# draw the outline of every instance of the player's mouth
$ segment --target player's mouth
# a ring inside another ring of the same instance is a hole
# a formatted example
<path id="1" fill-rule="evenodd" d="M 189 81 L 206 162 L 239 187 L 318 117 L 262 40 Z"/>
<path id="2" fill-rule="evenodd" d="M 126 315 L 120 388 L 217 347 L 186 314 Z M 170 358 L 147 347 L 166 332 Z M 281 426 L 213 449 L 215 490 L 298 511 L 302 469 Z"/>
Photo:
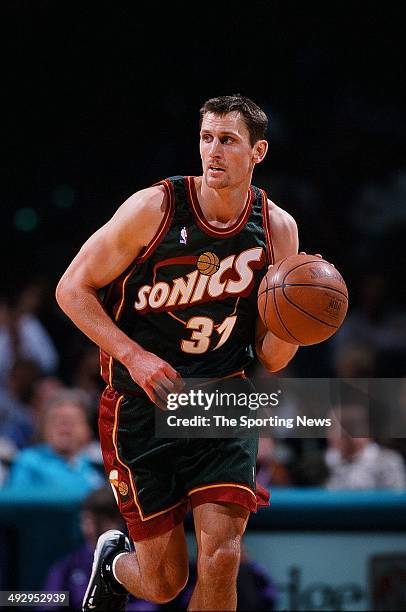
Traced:
<path id="1" fill-rule="evenodd" d="M 221 176 L 221 174 L 225 172 L 224 168 L 219 167 L 221 166 L 209 165 L 208 167 L 208 171 L 211 176 L 216 177 Z"/>

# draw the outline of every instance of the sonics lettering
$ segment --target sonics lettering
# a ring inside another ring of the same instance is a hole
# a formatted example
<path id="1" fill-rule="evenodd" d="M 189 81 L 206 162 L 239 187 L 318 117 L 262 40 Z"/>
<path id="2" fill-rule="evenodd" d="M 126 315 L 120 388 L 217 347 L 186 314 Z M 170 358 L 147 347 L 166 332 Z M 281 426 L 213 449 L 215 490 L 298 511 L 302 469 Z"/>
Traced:
<path id="1" fill-rule="evenodd" d="M 208 301 L 219 300 L 225 297 L 234 297 L 250 295 L 254 282 L 254 269 L 259 269 L 264 265 L 265 255 L 263 247 L 256 247 L 243 251 L 239 255 L 232 254 L 219 261 L 215 254 L 204 253 L 208 261 L 213 261 L 213 265 L 206 264 L 207 268 L 204 272 L 204 265 L 199 266 L 199 256 L 191 257 L 190 265 L 195 265 L 196 269 L 180 277 L 174 278 L 168 282 L 161 280 L 150 285 L 144 285 L 139 288 L 134 307 L 139 313 L 145 313 L 151 311 L 169 311 L 184 307 L 190 304 L 196 304 Z M 176 259 L 172 259 L 165 265 L 173 265 L 177 263 Z"/>

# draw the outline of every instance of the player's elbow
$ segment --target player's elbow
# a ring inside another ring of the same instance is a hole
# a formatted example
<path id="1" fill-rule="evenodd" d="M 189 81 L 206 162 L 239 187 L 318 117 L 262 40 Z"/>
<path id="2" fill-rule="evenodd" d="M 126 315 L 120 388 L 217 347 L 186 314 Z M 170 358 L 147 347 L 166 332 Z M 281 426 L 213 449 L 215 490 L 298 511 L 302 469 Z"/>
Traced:
<path id="1" fill-rule="evenodd" d="M 64 281 L 64 280 L 63 276 L 58 283 L 55 290 L 55 298 L 57 303 L 63 311 L 63 307 L 66 297 L 67 293 L 66 289 L 66 285 Z"/>
<path id="2" fill-rule="evenodd" d="M 76 290 L 71 281 L 65 274 L 58 283 L 55 291 L 55 295 L 56 301 L 61 309 L 65 312 L 69 309 L 69 305 L 75 296 Z"/>

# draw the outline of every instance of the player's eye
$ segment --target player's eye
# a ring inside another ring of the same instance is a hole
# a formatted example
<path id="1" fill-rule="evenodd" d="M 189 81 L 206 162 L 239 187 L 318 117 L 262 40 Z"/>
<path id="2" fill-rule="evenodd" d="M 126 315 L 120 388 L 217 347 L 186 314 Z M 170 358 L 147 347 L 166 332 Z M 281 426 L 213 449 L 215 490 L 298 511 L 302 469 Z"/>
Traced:
<path id="1" fill-rule="evenodd" d="M 205 142 L 210 142 L 211 138 L 212 137 L 208 134 L 203 134 L 201 137 L 201 139 Z"/>

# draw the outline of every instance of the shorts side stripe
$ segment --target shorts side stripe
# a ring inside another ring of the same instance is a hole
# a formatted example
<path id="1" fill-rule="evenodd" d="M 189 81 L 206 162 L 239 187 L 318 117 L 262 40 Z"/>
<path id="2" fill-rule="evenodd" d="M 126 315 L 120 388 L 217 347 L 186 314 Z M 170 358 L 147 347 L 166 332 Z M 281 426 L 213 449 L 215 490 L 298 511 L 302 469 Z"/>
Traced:
<path id="1" fill-rule="evenodd" d="M 136 506 L 141 517 L 142 517 L 142 511 L 139 505 L 131 471 L 124 463 L 119 456 L 117 445 L 117 438 L 118 420 L 119 408 L 124 398 L 124 395 L 120 395 L 115 404 L 114 415 L 114 422 L 112 434 L 112 440 L 117 460 L 128 472 L 131 488 L 133 495 L 133 499 Z"/>
<path id="2" fill-rule="evenodd" d="M 142 521 L 146 521 L 163 514 L 171 510 L 184 503 L 184 499 L 169 507 L 150 515 L 144 515 L 138 500 L 136 486 L 133 479 L 132 473 L 129 467 L 123 462 L 119 456 L 117 445 L 117 438 L 118 422 L 119 408 L 125 396 L 121 395 L 117 400 L 114 411 L 114 423 L 112 435 L 112 439 L 117 460 L 126 470 L 128 473 L 134 501 Z"/>

